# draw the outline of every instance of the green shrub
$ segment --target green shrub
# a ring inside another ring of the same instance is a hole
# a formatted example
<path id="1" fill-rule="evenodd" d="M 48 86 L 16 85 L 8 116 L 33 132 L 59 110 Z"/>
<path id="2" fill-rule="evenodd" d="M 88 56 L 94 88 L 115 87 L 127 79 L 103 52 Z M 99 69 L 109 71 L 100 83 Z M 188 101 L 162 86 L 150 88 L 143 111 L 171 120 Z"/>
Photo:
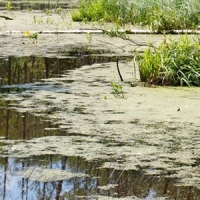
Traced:
<path id="1" fill-rule="evenodd" d="M 181 36 L 179 40 L 174 40 L 172 39 L 168 41 L 165 40 L 158 49 L 154 50 L 150 47 L 145 51 L 143 55 L 137 55 L 137 59 L 140 71 L 141 81 L 153 83 L 163 85 L 168 85 L 179 86 L 177 85 L 186 86 L 200 86 L 200 45 L 199 41 L 189 39 L 187 35 Z"/>

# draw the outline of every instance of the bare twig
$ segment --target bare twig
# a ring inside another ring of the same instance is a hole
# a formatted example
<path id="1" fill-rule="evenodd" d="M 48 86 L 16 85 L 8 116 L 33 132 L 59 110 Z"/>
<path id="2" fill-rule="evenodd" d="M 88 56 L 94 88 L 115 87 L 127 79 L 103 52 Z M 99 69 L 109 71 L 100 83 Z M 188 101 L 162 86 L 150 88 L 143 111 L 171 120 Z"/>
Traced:
<path id="1" fill-rule="evenodd" d="M 122 48 L 117 46 L 112 43 L 100 40 L 96 39 L 96 41 L 97 41 L 108 44 L 120 49 L 124 52 L 125 52 L 125 49 Z"/>
<path id="2" fill-rule="evenodd" d="M 7 20 L 12 20 L 14 19 L 7 16 L 1 15 L 0 14 L 0 18 L 3 18 Z"/>
<path id="3" fill-rule="evenodd" d="M 121 81 L 123 82 L 124 81 L 119 68 L 119 58 L 117 58 L 117 70 Z"/>
<path id="4" fill-rule="evenodd" d="M 149 44 L 142 42 L 138 42 L 127 37 L 124 37 L 120 35 L 118 35 L 118 37 L 124 40 L 130 41 L 132 43 L 138 46 L 144 46 L 151 47 L 155 49 L 156 47 L 151 43 L 147 43 Z"/>

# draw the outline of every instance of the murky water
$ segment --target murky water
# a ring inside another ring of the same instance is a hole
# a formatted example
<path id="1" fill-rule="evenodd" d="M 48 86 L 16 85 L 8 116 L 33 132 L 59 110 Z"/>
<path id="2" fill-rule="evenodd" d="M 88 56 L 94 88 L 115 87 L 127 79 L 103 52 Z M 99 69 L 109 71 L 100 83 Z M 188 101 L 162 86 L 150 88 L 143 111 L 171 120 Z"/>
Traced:
<path id="1" fill-rule="evenodd" d="M 31 83 L 41 81 L 41 79 L 45 79 L 55 77 L 59 77 L 63 72 L 67 73 L 67 70 L 69 70 L 80 67 L 84 65 L 89 65 L 93 63 L 102 63 L 106 62 L 115 61 L 117 57 L 109 55 L 111 52 L 99 49 L 97 50 L 92 50 L 80 48 L 78 49 L 71 49 L 71 51 L 61 52 L 60 53 L 59 57 L 38 57 L 34 56 L 26 57 L 14 57 L 0 58 L 0 74 L 1 76 L 0 81 L 0 85 L 4 85 L 3 89 L 8 85 L 10 85 L 6 87 L 15 88 L 20 88 L 20 84 L 22 88 L 30 88 L 33 86 L 27 84 Z"/>
<path id="2" fill-rule="evenodd" d="M 175 180 L 159 176 L 146 176 L 143 171 L 133 171 L 127 170 L 121 171 L 114 169 L 101 168 L 101 161 L 87 162 L 83 159 L 79 157 L 71 157 L 59 155 L 47 154 L 42 156 L 34 156 L 22 158 L 18 158 L 8 157 L 5 155 L 1 157 L 0 170 L 1 172 L 0 179 L 2 187 L 1 190 L 1 199 L 75 199 L 104 199 L 103 196 L 107 199 L 110 197 L 126 197 L 130 199 L 136 196 L 143 199 L 152 199 L 157 196 L 171 196 L 172 199 L 198 199 L 199 191 L 191 187 L 184 187 L 182 188 L 174 187 Z M 1 114 L 3 113 L 1 124 L 1 136 L 10 139 L 16 139 L 21 140 L 36 137 L 50 136 L 54 135 L 67 137 L 65 131 L 54 130 L 55 127 L 50 123 L 44 119 L 39 118 L 26 113 L 20 113 L 4 108 L 5 105 L 1 105 Z M 68 172 L 74 176 L 66 178 L 62 173 L 62 177 L 58 177 L 61 172 Z M 44 170 L 48 170 L 46 175 L 44 174 Z M 54 180 L 57 178 L 61 180 Z M 48 175 L 53 174 L 53 176 Z"/>
<path id="3" fill-rule="evenodd" d="M 1 161 L 0 165 L 1 199 L 9 200 L 18 199 L 108 199 L 116 198 L 131 199 L 175 199 L 200 199 L 200 191 L 191 184 L 177 187 L 177 180 L 173 176 L 173 170 L 166 171 L 165 167 L 157 164 L 153 167 L 147 164 L 155 160 L 154 156 L 142 158 L 144 166 L 140 163 L 130 166 L 126 160 L 129 153 L 136 157 L 140 156 L 138 152 L 130 152 L 128 148 L 135 144 L 138 149 L 149 148 L 150 151 L 155 152 L 156 143 L 152 147 L 145 138 L 137 139 L 133 144 L 130 137 L 136 137 L 139 133 L 137 127 L 132 136 L 123 134 L 136 126 L 140 127 L 144 131 L 143 126 L 150 127 L 150 125 L 141 123 L 141 119 L 134 119 L 124 126 L 120 125 L 124 133 L 119 131 L 117 123 L 126 123 L 122 119 L 118 118 L 123 112 L 111 106 L 104 114 L 104 125 L 97 116 L 91 115 L 86 99 L 90 98 L 89 104 L 95 104 L 93 112 L 97 112 L 99 106 L 94 102 L 99 101 L 94 91 L 90 91 L 84 84 L 88 84 L 95 90 L 102 84 L 108 84 L 101 75 L 100 71 L 110 67 L 107 62 L 116 61 L 116 57 L 99 55 L 100 51 L 88 52 L 79 49 L 61 57 L 47 58 L 30 56 L 17 58 L 15 57 L 1 58 L 0 63 L 1 90 L 0 113 Z M 91 70 L 97 70 L 98 76 L 92 81 L 90 76 L 85 80 L 84 76 Z M 171 143 L 175 142 L 169 133 L 169 140 L 175 152 L 181 147 Z M 156 123 L 157 137 L 160 129 L 162 135 L 162 123 Z M 37 102 L 27 103 L 35 95 L 40 95 Z M 81 74 L 79 68 L 84 65 L 88 66 Z M 110 98 L 108 93 L 104 93 L 100 99 L 105 97 Z M 174 126 L 169 127 L 165 130 L 177 130 Z M 62 101 L 52 102 L 60 96 Z M 78 76 L 82 77 L 82 85 L 80 85 Z M 76 103 L 71 111 L 70 107 L 73 102 Z M 79 88 L 74 88 L 74 84 L 78 84 Z M 197 159 L 193 166 L 198 166 Z M 184 171 L 185 164 L 180 162 L 182 166 Z M 111 115 L 106 121 L 107 114 Z M 106 63 L 100 65 L 92 63 Z M 83 118 L 87 126 L 82 123 Z M 145 172 L 148 168 L 149 175 Z M 42 94 L 48 94 L 42 98 Z M 111 77 L 116 76 L 111 73 Z M 103 136 L 107 132 L 108 136 Z M 159 147 L 159 142 L 155 141 Z M 123 74 L 126 79 L 128 76 Z"/>

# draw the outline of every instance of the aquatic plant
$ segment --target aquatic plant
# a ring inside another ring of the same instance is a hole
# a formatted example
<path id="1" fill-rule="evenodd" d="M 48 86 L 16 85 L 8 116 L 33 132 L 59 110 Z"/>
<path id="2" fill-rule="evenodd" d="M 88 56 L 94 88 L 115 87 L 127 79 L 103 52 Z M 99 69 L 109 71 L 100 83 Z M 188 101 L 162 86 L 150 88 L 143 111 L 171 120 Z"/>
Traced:
<path id="1" fill-rule="evenodd" d="M 33 43 L 34 44 L 38 43 L 37 42 L 38 37 L 38 33 L 29 34 L 31 33 L 28 31 L 27 30 L 24 34 L 24 36 L 28 37 Z"/>
<path id="2" fill-rule="evenodd" d="M 33 22 L 35 23 L 42 24 L 43 22 L 43 20 L 42 19 L 35 16 L 33 18 Z"/>
<path id="3" fill-rule="evenodd" d="M 185 85 L 190 86 L 200 86 L 200 45 L 199 41 L 193 40 L 195 39 L 190 38 L 186 35 L 179 37 L 179 40 L 171 39 L 168 41 L 165 39 L 159 47 L 159 48 L 155 50 L 150 47 L 144 51 L 144 54 L 137 54 L 137 62 L 139 66 L 140 71 L 141 81 L 149 82 L 158 84 L 162 85 L 185 86 Z"/>
<path id="4" fill-rule="evenodd" d="M 119 97 L 124 98 L 124 94 L 122 86 L 117 84 L 113 82 L 111 82 L 111 84 L 113 92 L 112 92 L 114 96 L 114 97 L 118 98 Z"/>
<path id="5" fill-rule="evenodd" d="M 51 13 L 52 12 L 48 9 L 46 9 L 45 12 L 46 15 L 50 15 Z"/>
<path id="6" fill-rule="evenodd" d="M 200 5 L 198 0 L 192 0 L 188 1 L 184 0 L 171 0 L 165 1 L 163 0 L 159 1 L 151 0 L 147 2 L 146 0 L 136 1 L 137 0 L 130 1 L 124 0 L 120 1 L 114 0 L 81 0 L 79 3 L 79 9 L 72 13 L 72 19 L 75 21 L 98 21 L 113 22 L 118 24 L 123 25 L 127 23 L 135 24 L 143 26 L 147 26 L 151 29 L 161 32 L 165 30 L 180 29 L 193 29 L 197 28 L 200 22 Z"/>
<path id="7" fill-rule="evenodd" d="M 86 37 L 89 43 L 92 41 L 92 35 L 88 32 L 87 34 L 86 32 Z"/>
<path id="8" fill-rule="evenodd" d="M 12 2 L 10 1 L 8 1 L 6 5 L 7 10 L 10 11 L 11 11 L 12 7 Z"/>

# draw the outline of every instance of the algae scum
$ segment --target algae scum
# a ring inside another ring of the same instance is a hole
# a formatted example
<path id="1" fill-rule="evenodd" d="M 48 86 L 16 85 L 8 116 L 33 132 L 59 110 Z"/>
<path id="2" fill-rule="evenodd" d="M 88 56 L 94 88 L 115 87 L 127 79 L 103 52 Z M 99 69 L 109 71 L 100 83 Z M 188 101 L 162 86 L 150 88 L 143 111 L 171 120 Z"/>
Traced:
<path id="1" fill-rule="evenodd" d="M 70 34 L 66 35 L 46 34 L 39 34 L 37 44 L 32 44 L 23 34 L 5 35 L 2 31 L 0 51 L 0 124 L 0 199 L 10 200 L 17 199 L 70 199 L 181 199 L 200 199 L 200 169 L 199 165 L 200 145 L 199 132 L 200 110 L 199 104 L 200 88 L 143 87 L 130 87 L 130 82 L 134 80 L 132 53 L 134 47 L 119 38 L 111 38 L 107 36 Z M 53 17 L 60 20 L 60 16 L 47 16 L 42 13 L 23 11 L 23 16 L 17 12 L 12 15 L 14 21 L 6 21 L 0 31 L 19 30 L 56 30 L 65 23 L 76 28 L 92 29 L 94 25 L 72 23 L 67 17 L 65 21 L 49 24 L 44 24 L 46 18 Z M 132 35 L 133 40 L 147 41 L 151 40 L 155 44 L 163 40 L 163 36 L 157 36 Z M 125 98 L 114 98 L 111 82 L 122 86 Z M 119 66 L 125 82 L 120 81 L 116 66 L 116 59 L 119 59 Z M 34 15 L 43 20 L 43 24 L 32 23 Z M 32 9 L 36 8 L 26 4 L 18 4 Z M 51 1 L 56 4 L 48 9 L 53 9 L 58 1 Z M 5 15 L 11 16 L 11 12 L 5 12 Z M 69 1 L 75 5 L 75 1 Z M 1 6 L 6 6 L 5 2 Z"/>
<path id="2" fill-rule="evenodd" d="M 199 199 L 200 178 L 199 157 L 199 109 L 198 104 L 200 97 L 198 88 L 162 88 L 130 87 L 128 83 L 120 83 L 116 68 L 116 57 L 102 50 L 89 52 L 82 49 L 73 51 L 73 56 L 68 53 L 59 57 L 13 57 L 1 58 L 1 102 L 0 112 L 1 118 L 0 127 L 1 133 L 1 175 L 0 179 L 2 187 L 1 194 L 2 199 L 96 199 L 113 199 L 117 198 L 128 199 L 170 199 Z M 125 95 L 124 99 L 114 97 L 110 83 L 112 81 L 122 84 Z M 124 78 L 131 78 L 132 63 L 127 59 L 120 63 Z"/>

